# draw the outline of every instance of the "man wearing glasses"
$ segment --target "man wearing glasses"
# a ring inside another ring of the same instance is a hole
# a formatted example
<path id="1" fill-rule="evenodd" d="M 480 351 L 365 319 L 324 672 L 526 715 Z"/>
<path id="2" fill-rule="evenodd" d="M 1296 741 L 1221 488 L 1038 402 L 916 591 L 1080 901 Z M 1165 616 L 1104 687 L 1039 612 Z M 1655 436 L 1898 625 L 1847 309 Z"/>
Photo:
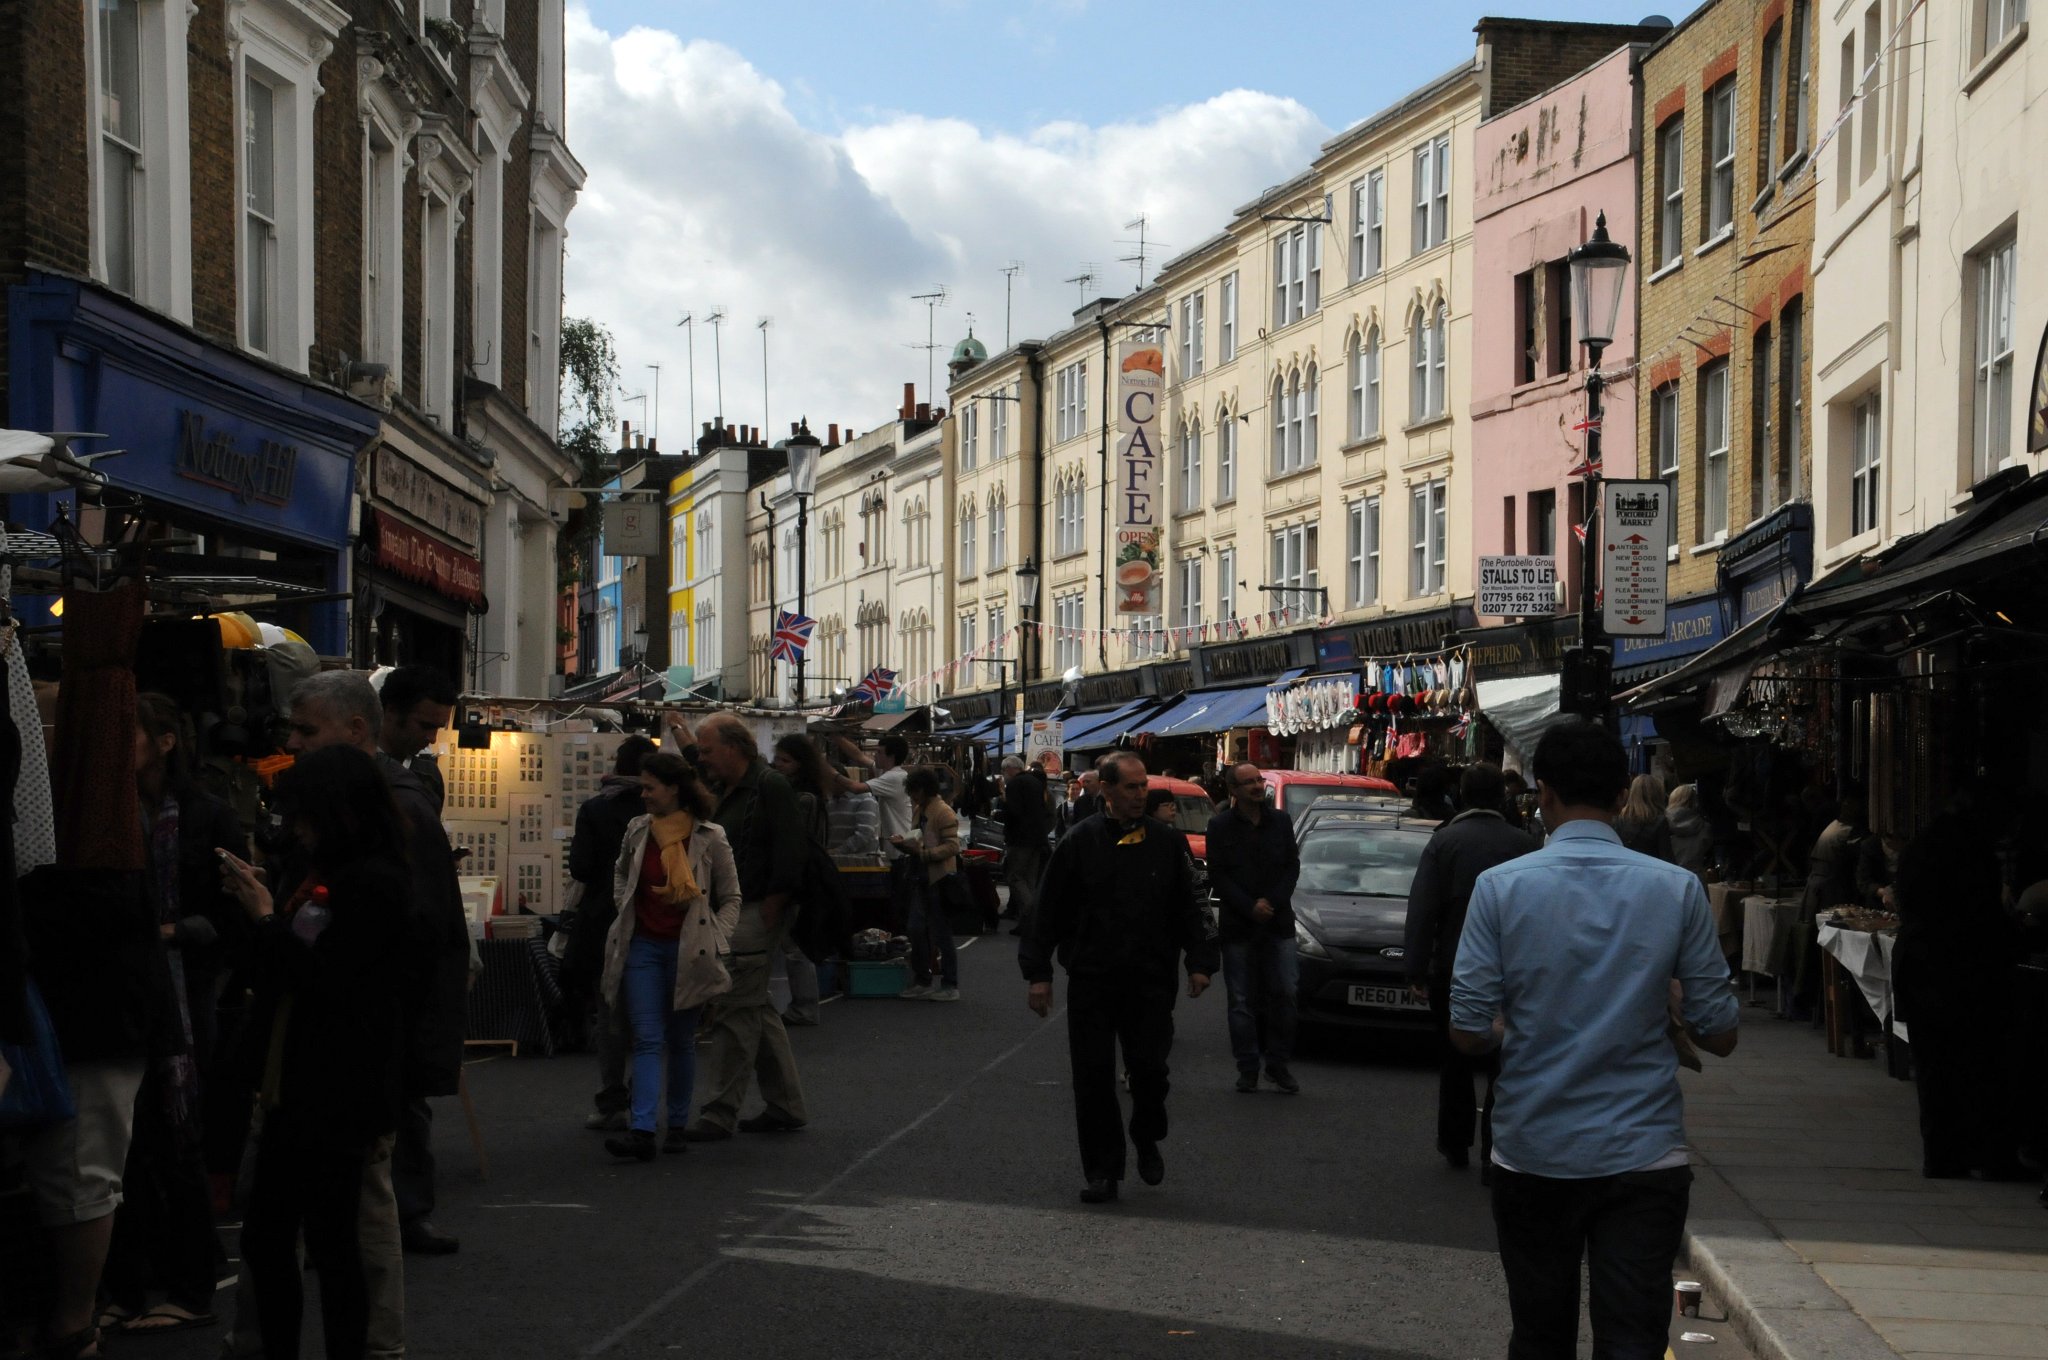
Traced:
<path id="1" fill-rule="evenodd" d="M 1185 955 L 1189 998 L 1200 997 L 1217 968 L 1217 951 L 1195 889 L 1194 870 L 1185 835 L 1170 824 L 1144 816 L 1148 772 L 1136 754 L 1117 753 L 1100 766 L 1103 811 L 1076 824 L 1052 852 L 1035 913 L 1025 921 L 1020 956 L 1030 1008 L 1043 1018 L 1052 1010 L 1054 957 L 1067 968 L 1069 1049 L 1086 1204 L 1116 1200 L 1128 1150 L 1117 1088 L 1117 1051 L 1120 1044 L 1132 1102 L 1129 1131 L 1141 1180 L 1159 1185 L 1166 1174 L 1159 1143 L 1167 1135 L 1166 1095 L 1179 962 Z"/>
<path id="2" fill-rule="evenodd" d="M 1297 1026 L 1298 954 L 1291 898 L 1301 871 L 1299 852 L 1290 815 L 1269 803 L 1261 770 L 1247 762 L 1230 767 L 1224 775 L 1230 801 L 1208 824 L 1207 845 L 1212 886 L 1220 906 L 1219 929 L 1228 1002 L 1229 1035 L 1239 1074 L 1235 1089 L 1240 1093 L 1256 1093 L 1262 1057 L 1266 1078 L 1287 1095 L 1301 1089 L 1288 1067 Z"/>

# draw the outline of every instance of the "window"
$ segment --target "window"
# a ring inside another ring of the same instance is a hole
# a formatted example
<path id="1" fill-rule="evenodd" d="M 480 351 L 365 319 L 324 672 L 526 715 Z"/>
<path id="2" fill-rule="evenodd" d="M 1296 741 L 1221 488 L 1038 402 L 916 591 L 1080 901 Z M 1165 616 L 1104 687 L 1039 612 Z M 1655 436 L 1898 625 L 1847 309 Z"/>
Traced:
<path id="1" fill-rule="evenodd" d="M 1880 397 L 1876 392 L 1854 403 L 1851 414 L 1850 508 L 1850 532 L 1853 537 L 1878 528 L 1881 455 Z"/>
<path id="2" fill-rule="evenodd" d="M 1858 183 L 1866 182 L 1877 169 L 1881 122 L 1880 112 L 1884 93 L 1882 73 L 1872 70 L 1868 75 L 1859 112 Z M 1866 10 L 1863 21 L 1863 50 L 1865 68 L 1872 67 L 1878 58 L 1884 39 L 1881 5 L 1873 2 Z"/>
<path id="3" fill-rule="evenodd" d="M 1018 399 L 1017 385 L 1012 385 L 984 398 L 988 407 L 989 424 L 988 457 L 992 463 L 1008 456 L 1010 417 L 1012 407 Z"/>
<path id="4" fill-rule="evenodd" d="M 1126 623 L 1126 657 L 1133 661 L 1162 656 L 1166 651 L 1166 639 L 1163 616 L 1155 614 L 1133 617 Z"/>
<path id="5" fill-rule="evenodd" d="M 1289 469 L 1286 447 L 1289 427 L 1287 385 L 1284 377 L 1276 376 L 1270 393 L 1269 404 L 1273 420 L 1271 454 L 1271 465 L 1274 476 L 1280 475 Z"/>
<path id="6" fill-rule="evenodd" d="M 1349 609 L 1377 604 L 1380 593 L 1380 500 L 1377 496 L 1351 501 L 1347 507 L 1346 603 Z"/>
<path id="7" fill-rule="evenodd" d="M 2026 18 L 2026 0 L 1973 0 L 1971 60 L 1982 60 L 2008 38 Z"/>
<path id="8" fill-rule="evenodd" d="M 1772 486 L 1771 467 L 1775 429 L 1775 411 L 1773 399 L 1773 358 L 1771 329 L 1768 325 L 1757 328 L 1752 341 L 1751 369 L 1752 393 L 1748 515 L 1750 519 L 1760 518 L 1769 506 L 1767 495 Z"/>
<path id="9" fill-rule="evenodd" d="M 1348 435 L 1353 441 L 1377 438 L 1381 431 L 1381 355 L 1378 331 L 1374 330 L 1363 336 L 1354 335 L 1347 357 L 1349 370 L 1348 391 Z"/>
<path id="10" fill-rule="evenodd" d="M 960 440 L 958 465 L 960 471 L 971 471 L 976 467 L 978 456 L 979 422 L 979 399 L 971 397 L 961 404 L 959 415 Z"/>
<path id="11" fill-rule="evenodd" d="M 988 535 L 988 554 L 986 567 L 991 573 L 1007 567 L 1007 505 L 1000 497 L 992 495 L 990 499 Z"/>
<path id="12" fill-rule="evenodd" d="M 1675 117 L 1664 124 L 1657 133 L 1658 177 L 1660 200 L 1657 221 L 1657 262 L 1659 269 L 1682 259 L 1684 245 L 1683 117 Z"/>
<path id="13" fill-rule="evenodd" d="M 1376 275 L 1384 268 L 1385 220 L 1385 171 L 1375 169 L 1353 184 L 1354 230 L 1352 244 L 1351 277 L 1354 282 Z"/>
<path id="14" fill-rule="evenodd" d="M 386 364 L 394 382 L 401 375 L 403 309 L 402 244 L 404 161 L 397 142 L 374 117 L 366 122 L 364 210 L 364 346 L 367 359 Z"/>
<path id="15" fill-rule="evenodd" d="M 696 647 L 698 658 L 696 665 L 702 673 L 717 673 L 722 665 L 721 639 L 717 627 L 717 612 L 715 600 L 707 599 L 698 604 L 696 614 Z"/>
<path id="16" fill-rule="evenodd" d="M 713 519 L 708 512 L 700 512 L 697 517 L 695 529 L 696 541 L 696 558 L 693 579 L 712 576 L 718 573 L 714 559 Z"/>
<path id="17" fill-rule="evenodd" d="M 278 154 L 274 97 L 271 87 L 251 73 L 244 81 L 243 134 L 244 215 L 242 299 L 245 345 L 259 353 L 273 356 L 277 338 L 276 314 L 278 286 Z"/>
<path id="18" fill-rule="evenodd" d="M 478 170 L 468 234 L 473 255 L 471 270 L 471 314 L 469 371 L 484 383 L 502 387 L 506 346 L 503 298 L 506 288 L 504 261 L 505 173 L 513 132 L 511 127 L 493 129 L 493 119 L 480 111 L 478 130 Z"/>
<path id="19" fill-rule="evenodd" d="M 1802 468 L 1804 412 L 1803 368 L 1805 363 L 1803 301 L 1796 298 L 1789 301 L 1780 315 L 1778 343 L 1778 462 L 1776 488 L 1777 503 L 1783 504 L 1799 498 L 1803 494 Z"/>
<path id="20" fill-rule="evenodd" d="M 1976 262 L 1973 440 L 1973 482 L 1981 481 L 2002 467 L 2012 456 L 2011 420 L 2014 335 L 2015 241 L 2009 240 L 1980 254 Z"/>
<path id="21" fill-rule="evenodd" d="M 1446 386 L 1447 306 L 1439 303 L 1432 313 L 1415 315 L 1409 343 L 1413 353 L 1411 388 L 1410 424 L 1441 418 L 1446 414 Z"/>
<path id="22" fill-rule="evenodd" d="M 1203 508 L 1201 431 L 1198 422 L 1191 419 L 1183 425 L 1180 436 L 1177 484 L 1177 508 L 1183 512 L 1191 512 Z"/>
<path id="23" fill-rule="evenodd" d="M 1181 377 L 1185 379 L 1202 374 L 1205 365 L 1204 344 L 1204 321 L 1205 299 L 1201 291 L 1184 296 L 1180 305 L 1180 333 Z"/>
<path id="24" fill-rule="evenodd" d="M 1179 566 L 1177 628 L 1198 628 L 1203 621 L 1202 574 L 1203 563 L 1201 557 L 1192 556 L 1181 559 Z"/>
<path id="25" fill-rule="evenodd" d="M 1846 201 L 1854 185 L 1854 124 L 1850 119 L 1850 111 L 1855 97 L 1859 76 L 1856 60 L 1856 35 L 1851 31 L 1842 40 L 1839 56 L 1835 180 L 1838 206 Z"/>
<path id="26" fill-rule="evenodd" d="M 137 260 L 142 227 L 139 215 L 143 176 L 140 0 L 102 0 L 98 7 L 100 126 L 100 217 L 102 266 L 107 284 L 116 291 L 130 295 L 137 291 Z"/>
<path id="27" fill-rule="evenodd" d="M 1570 373 L 1573 343 L 1571 325 L 1573 313 L 1570 269 L 1567 261 L 1557 259 L 1544 266 L 1543 313 L 1546 356 L 1544 366 L 1547 376 L 1558 376 Z"/>
<path id="28" fill-rule="evenodd" d="M 1217 482 L 1216 498 L 1219 504 L 1234 501 L 1237 494 L 1237 453 L 1239 420 L 1226 408 L 1220 408 L 1217 415 L 1216 438 Z"/>
<path id="29" fill-rule="evenodd" d="M 962 686 L 970 686 L 975 683 L 973 654 L 977 646 L 977 617 L 971 613 L 960 617 L 958 621 L 959 643 L 959 653 L 963 659 L 960 666 L 960 678 Z"/>
<path id="30" fill-rule="evenodd" d="M 1445 572 L 1447 520 L 1447 482 L 1439 479 L 1414 486 L 1411 491 L 1410 595 L 1418 597 L 1442 592 L 1445 587 Z"/>
<path id="31" fill-rule="evenodd" d="M 1087 361 L 1080 361 L 1061 368 L 1055 375 L 1056 439 L 1062 441 L 1078 437 L 1087 430 Z"/>
<path id="32" fill-rule="evenodd" d="M 1085 597 L 1081 592 L 1055 598 L 1053 603 L 1054 647 L 1054 667 L 1062 673 L 1082 665 L 1085 654 L 1083 631 Z"/>
<path id="33" fill-rule="evenodd" d="M 1513 331 L 1514 351 L 1514 381 L 1517 386 L 1534 382 L 1542 375 L 1541 308 L 1542 300 L 1538 271 L 1532 270 L 1518 273 L 1514 279 L 1513 299 L 1516 323 Z"/>
<path id="34" fill-rule="evenodd" d="M 1219 361 L 1228 362 L 1236 358 L 1237 348 L 1239 305 L 1239 275 L 1234 271 L 1222 278 L 1219 288 Z"/>
<path id="35" fill-rule="evenodd" d="M 1268 584 L 1277 587 L 1276 604 L 1278 608 L 1303 612 L 1316 603 L 1315 593 L 1320 585 L 1317 557 L 1318 529 L 1316 525 L 1298 525 L 1274 531 L 1271 536 L 1271 578 Z"/>
<path id="36" fill-rule="evenodd" d="M 1527 550 L 1530 555 L 1554 557 L 1557 551 L 1557 497 L 1554 489 L 1529 493 L 1527 500 Z"/>
<path id="37" fill-rule="evenodd" d="M 1788 33 L 1785 96 L 1787 106 L 1785 124 L 1789 137 L 1789 158 L 1801 155 L 1808 149 L 1811 129 L 1810 99 L 1811 95 L 1811 78 L 1809 70 L 1809 27 L 1811 20 L 1809 0 L 1794 0 Z"/>
<path id="38" fill-rule="evenodd" d="M 1414 198 L 1411 255 L 1442 245 L 1447 235 L 1450 186 L 1450 137 L 1444 133 L 1418 147 L 1413 154 Z"/>
<path id="39" fill-rule="evenodd" d="M 1272 393 L 1274 412 L 1273 476 L 1286 476 L 1311 466 L 1316 462 L 1317 402 L 1317 369 L 1311 364 L 1306 374 L 1296 371 L 1283 378 L 1276 377 Z"/>
<path id="40" fill-rule="evenodd" d="M 1007 657 L 1009 653 L 1009 633 L 1007 623 L 1007 606 L 993 606 L 987 612 L 987 636 L 991 654 L 998 657 Z"/>
<path id="41" fill-rule="evenodd" d="M 1703 232 L 1704 240 L 1710 242 L 1733 229 L 1736 126 L 1736 82 L 1732 76 L 1715 85 L 1706 98 L 1708 137 L 1705 188 L 1707 214 Z"/>
<path id="42" fill-rule="evenodd" d="M 1275 238 L 1272 244 L 1274 260 L 1274 313 L 1276 329 L 1290 325 L 1317 311 L 1320 305 L 1320 281 L 1322 261 L 1321 226 L 1314 223 L 1303 223 Z"/>
<path id="43" fill-rule="evenodd" d="M 1222 619 L 1234 619 L 1237 613 L 1235 604 L 1238 582 L 1236 564 L 1236 550 L 1233 545 L 1218 549 L 1216 566 L 1217 584 L 1216 598 L 1217 604 L 1217 616 Z"/>
<path id="44" fill-rule="evenodd" d="M 670 520 L 669 553 L 670 560 L 669 589 L 682 589 L 688 584 L 687 559 L 689 540 L 689 521 L 679 514 Z"/>
<path id="45" fill-rule="evenodd" d="M 979 524 L 975 510 L 970 503 L 963 512 L 959 532 L 959 574 L 962 579 L 970 578 L 976 575 L 976 550 Z"/>
<path id="46" fill-rule="evenodd" d="M 1319 367 L 1312 363 L 1308 368 L 1302 386 L 1300 422 L 1302 426 L 1302 443 L 1301 466 L 1311 466 L 1319 460 Z"/>
<path id="47" fill-rule="evenodd" d="M 606 602 L 598 609 L 595 667 L 601 673 L 618 669 L 621 661 L 620 650 L 619 614 L 616 606 Z"/>
<path id="48" fill-rule="evenodd" d="M 1653 473 L 1671 484 L 1675 496 L 1679 463 L 1679 385 L 1674 382 L 1659 387 L 1652 391 L 1650 413 Z"/>
<path id="49" fill-rule="evenodd" d="M 456 194 L 435 189 L 424 195 L 421 295 L 421 404 L 423 411 L 446 427 L 452 427 L 455 395 L 454 364 L 456 353 L 455 321 L 456 297 Z M 445 155 L 427 163 L 430 169 L 445 164 Z"/>
<path id="50" fill-rule="evenodd" d="M 686 666 L 692 664 L 690 649 L 690 620 L 686 613 L 679 611 L 671 615 L 669 633 L 669 665 L 674 666 Z"/>
<path id="51" fill-rule="evenodd" d="M 1781 155 L 1780 132 L 1781 95 L 1778 87 L 1783 55 L 1783 29 L 1781 25 L 1772 28 L 1765 38 L 1761 53 L 1758 90 L 1758 174 L 1760 183 L 1767 185 L 1778 169 Z"/>
<path id="52" fill-rule="evenodd" d="M 1084 488 L 1081 474 L 1073 473 L 1059 481 L 1055 499 L 1055 556 L 1067 556 L 1081 552 L 1085 549 L 1084 526 Z"/>
<path id="53" fill-rule="evenodd" d="M 1704 544 L 1725 537 L 1729 529 L 1729 452 L 1730 370 L 1725 358 L 1699 371 L 1699 408 L 1701 464 L 1699 539 Z"/>

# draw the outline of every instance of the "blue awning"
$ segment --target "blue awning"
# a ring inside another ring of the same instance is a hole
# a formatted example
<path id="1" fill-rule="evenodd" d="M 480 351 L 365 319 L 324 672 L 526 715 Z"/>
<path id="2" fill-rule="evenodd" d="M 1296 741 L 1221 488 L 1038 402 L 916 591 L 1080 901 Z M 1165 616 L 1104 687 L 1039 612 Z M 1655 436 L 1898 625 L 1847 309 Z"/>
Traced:
<path id="1" fill-rule="evenodd" d="M 1130 701 L 1104 712 L 1071 714 L 1065 717 L 1061 743 L 1065 751 L 1112 747 L 1127 732 L 1139 729 L 1139 723 L 1134 720 L 1138 714 L 1159 704 L 1158 699 L 1146 697 Z"/>
<path id="2" fill-rule="evenodd" d="M 996 725 L 1000 722 L 1000 718 L 984 718 L 961 727 L 945 729 L 935 732 L 933 736 L 954 740 L 967 740 L 980 741 L 989 737 Z"/>
<path id="3" fill-rule="evenodd" d="M 1249 686 L 1192 692 L 1183 696 L 1176 704 L 1147 722 L 1143 730 L 1156 737 L 1206 734 L 1227 731 L 1238 727 L 1264 724 L 1251 720 L 1263 717 L 1268 686 L 1293 680 L 1305 673 L 1305 668 L 1296 668 L 1283 673 L 1271 681 Z"/>

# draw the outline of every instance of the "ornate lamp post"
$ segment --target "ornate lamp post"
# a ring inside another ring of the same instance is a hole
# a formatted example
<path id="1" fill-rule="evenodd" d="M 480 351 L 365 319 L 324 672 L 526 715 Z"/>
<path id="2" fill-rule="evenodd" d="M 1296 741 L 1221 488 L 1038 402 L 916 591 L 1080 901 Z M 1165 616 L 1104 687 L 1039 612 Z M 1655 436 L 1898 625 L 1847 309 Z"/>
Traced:
<path id="1" fill-rule="evenodd" d="M 1586 380 L 1586 469 L 1582 507 L 1586 532 L 1581 548 L 1580 643 L 1565 656 L 1561 702 L 1562 710 L 1605 723 L 1611 716 L 1612 649 L 1605 635 L 1596 599 L 1601 537 L 1598 512 L 1602 476 L 1601 427 L 1605 381 L 1599 366 L 1605 349 L 1612 343 L 1624 294 L 1624 282 L 1631 257 L 1627 248 L 1609 237 L 1604 212 L 1598 215 L 1593 237 L 1568 254 L 1580 343 L 1587 349 L 1589 369 Z"/>
<path id="2" fill-rule="evenodd" d="M 795 432 L 784 442 L 787 452 L 791 490 L 798 504 L 797 614 L 806 613 L 808 518 L 808 505 L 815 492 L 821 442 L 810 432 L 806 418 L 800 422 Z M 805 659 L 801 654 L 795 664 L 793 691 L 796 706 L 801 708 L 805 700 Z"/>

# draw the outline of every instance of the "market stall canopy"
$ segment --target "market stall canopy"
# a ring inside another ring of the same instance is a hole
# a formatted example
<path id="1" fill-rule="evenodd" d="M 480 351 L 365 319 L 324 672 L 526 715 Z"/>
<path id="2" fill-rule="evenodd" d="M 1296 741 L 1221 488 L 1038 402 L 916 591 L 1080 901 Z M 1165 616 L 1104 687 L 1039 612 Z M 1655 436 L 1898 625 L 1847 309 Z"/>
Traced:
<path id="1" fill-rule="evenodd" d="M 1543 734 L 1558 717 L 1562 678 L 1558 673 L 1497 679 L 1483 679 L 1476 682 L 1476 700 L 1479 711 L 1526 762 L 1533 754 Z"/>
<path id="2" fill-rule="evenodd" d="M 1145 697 L 1126 702 L 1112 709 L 1095 713 L 1073 713 L 1065 715 L 1061 746 L 1067 751 L 1103 749 L 1116 745 L 1123 736 L 1140 731 L 1161 732 L 1157 726 L 1140 720 L 1140 715 L 1161 703 L 1155 698 Z"/>
<path id="3" fill-rule="evenodd" d="M 1734 707 L 1757 665 L 1775 651 L 1788 628 L 1806 634 L 1793 608 L 1806 597 L 1797 591 L 1772 609 L 1677 668 L 1619 696 L 1625 706 L 1638 712 L 1651 711 L 1682 698 L 1703 693 L 1705 716 L 1720 716 Z"/>
<path id="4" fill-rule="evenodd" d="M 890 732 L 908 724 L 915 730 L 929 711 L 923 707 L 900 711 L 872 714 L 859 723 L 859 728 L 864 731 L 875 732 Z"/>
<path id="5" fill-rule="evenodd" d="M 1145 722 L 1142 730 L 1156 737 L 1203 735 L 1227 731 L 1244 725 L 1264 725 L 1268 682 L 1255 685 L 1189 692 Z M 1303 674 L 1302 667 L 1285 672 L 1271 683 L 1278 684 L 1293 680 Z"/>

